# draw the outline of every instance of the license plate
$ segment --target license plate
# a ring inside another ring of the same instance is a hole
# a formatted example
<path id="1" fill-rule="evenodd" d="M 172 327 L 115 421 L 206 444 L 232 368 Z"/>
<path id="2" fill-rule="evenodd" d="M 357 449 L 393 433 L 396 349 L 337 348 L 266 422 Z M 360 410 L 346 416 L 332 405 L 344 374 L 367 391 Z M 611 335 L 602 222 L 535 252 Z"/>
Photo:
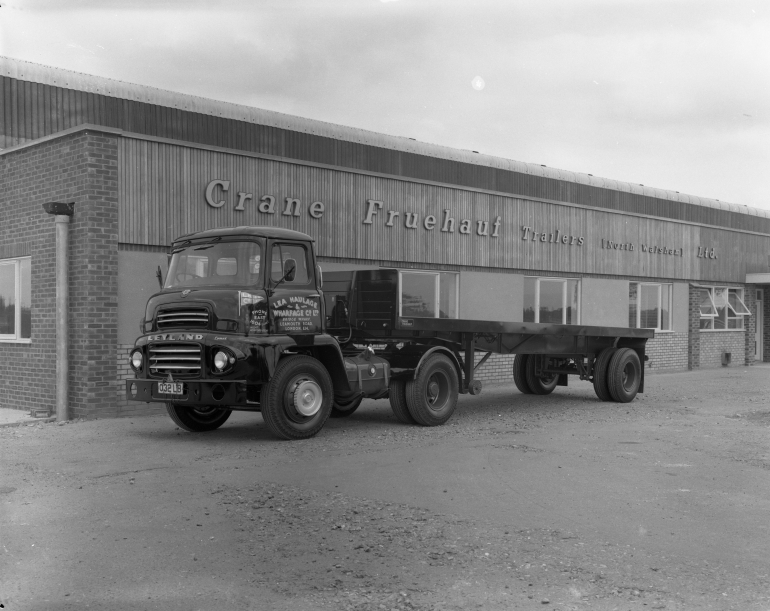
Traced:
<path id="1" fill-rule="evenodd" d="M 173 382 L 158 382 L 158 394 L 184 395 L 184 387 L 183 383 Z"/>

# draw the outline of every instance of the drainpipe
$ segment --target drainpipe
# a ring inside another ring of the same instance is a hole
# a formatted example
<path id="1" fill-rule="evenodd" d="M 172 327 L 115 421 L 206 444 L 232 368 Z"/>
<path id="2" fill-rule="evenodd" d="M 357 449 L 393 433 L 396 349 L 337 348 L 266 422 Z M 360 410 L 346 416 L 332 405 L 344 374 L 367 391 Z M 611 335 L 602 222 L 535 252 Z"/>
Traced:
<path id="1" fill-rule="evenodd" d="M 56 234 L 56 341 L 57 346 L 56 355 L 56 421 L 63 421 L 68 420 L 69 367 L 69 338 L 68 319 L 69 285 L 68 273 L 69 267 L 69 227 L 70 219 L 74 212 L 74 203 L 51 202 L 43 204 L 45 212 L 55 216 Z"/>

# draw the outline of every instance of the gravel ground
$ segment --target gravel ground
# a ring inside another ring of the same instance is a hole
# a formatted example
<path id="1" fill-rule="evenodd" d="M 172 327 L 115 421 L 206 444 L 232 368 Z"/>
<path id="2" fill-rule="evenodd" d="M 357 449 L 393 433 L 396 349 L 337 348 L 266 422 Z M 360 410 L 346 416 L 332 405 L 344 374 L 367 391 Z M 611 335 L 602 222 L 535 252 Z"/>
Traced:
<path id="1" fill-rule="evenodd" d="M 0 430 L 0 543 L 0 601 L 6 609 L 341 609 L 362 610 L 549 609 L 568 610 L 717 609 L 770 610 L 770 533 L 766 518 L 770 509 L 770 370 L 769 366 L 648 376 L 647 392 L 629 405 L 599 403 L 588 384 L 578 382 L 547 397 L 521 396 L 511 385 L 490 386 L 481 397 L 461 397 L 458 412 L 447 425 L 431 429 L 397 424 L 385 401 L 368 401 L 349 419 L 331 420 L 319 436 L 302 442 L 277 442 L 270 437 L 257 414 L 236 414 L 221 430 L 200 436 L 179 431 L 166 416 L 29 425 Z"/>

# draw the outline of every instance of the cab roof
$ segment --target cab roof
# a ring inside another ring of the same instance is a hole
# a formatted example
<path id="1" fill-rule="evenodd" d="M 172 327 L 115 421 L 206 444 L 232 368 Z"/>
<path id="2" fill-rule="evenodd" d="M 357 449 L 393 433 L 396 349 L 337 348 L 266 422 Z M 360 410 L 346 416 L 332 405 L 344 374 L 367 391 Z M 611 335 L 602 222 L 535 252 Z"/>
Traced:
<path id="1" fill-rule="evenodd" d="M 181 236 L 174 240 L 174 244 L 191 240 L 208 239 L 218 237 L 256 237 L 286 239 L 315 242 L 315 239 L 307 234 L 292 230 L 277 227 L 261 226 L 238 226 L 205 230 Z"/>

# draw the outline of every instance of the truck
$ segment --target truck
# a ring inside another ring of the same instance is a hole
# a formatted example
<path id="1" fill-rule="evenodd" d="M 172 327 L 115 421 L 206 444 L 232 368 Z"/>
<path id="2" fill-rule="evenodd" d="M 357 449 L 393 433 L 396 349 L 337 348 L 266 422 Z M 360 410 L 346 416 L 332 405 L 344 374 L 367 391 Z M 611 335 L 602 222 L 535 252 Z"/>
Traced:
<path id="1" fill-rule="evenodd" d="M 223 425 L 233 410 L 260 411 L 268 430 L 280 439 L 306 439 L 320 432 L 329 417 L 350 417 L 365 398 L 389 400 L 395 419 L 406 424 L 436 426 L 447 422 L 455 411 L 459 394 L 479 395 L 483 385 L 473 376 L 492 354 L 514 355 L 512 377 L 520 393 L 548 396 L 558 386 L 566 386 L 570 375 L 591 382 L 600 400 L 627 403 L 644 390 L 645 347 L 654 332 L 650 329 L 458 319 L 452 305 L 442 308 L 429 280 L 417 287 L 404 270 L 383 268 L 327 273 L 324 278 L 311 235 L 275 227 L 244 226 L 206 230 L 180 237 L 171 244 L 166 279 L 158 269 L 160 291 L 148 298 L 139 336 L 128 357 L 134 376 L 124 382 L 127 400 L 164 404 L 169 416 L 181 428 L 191 432 L 211 431 Z"/>

